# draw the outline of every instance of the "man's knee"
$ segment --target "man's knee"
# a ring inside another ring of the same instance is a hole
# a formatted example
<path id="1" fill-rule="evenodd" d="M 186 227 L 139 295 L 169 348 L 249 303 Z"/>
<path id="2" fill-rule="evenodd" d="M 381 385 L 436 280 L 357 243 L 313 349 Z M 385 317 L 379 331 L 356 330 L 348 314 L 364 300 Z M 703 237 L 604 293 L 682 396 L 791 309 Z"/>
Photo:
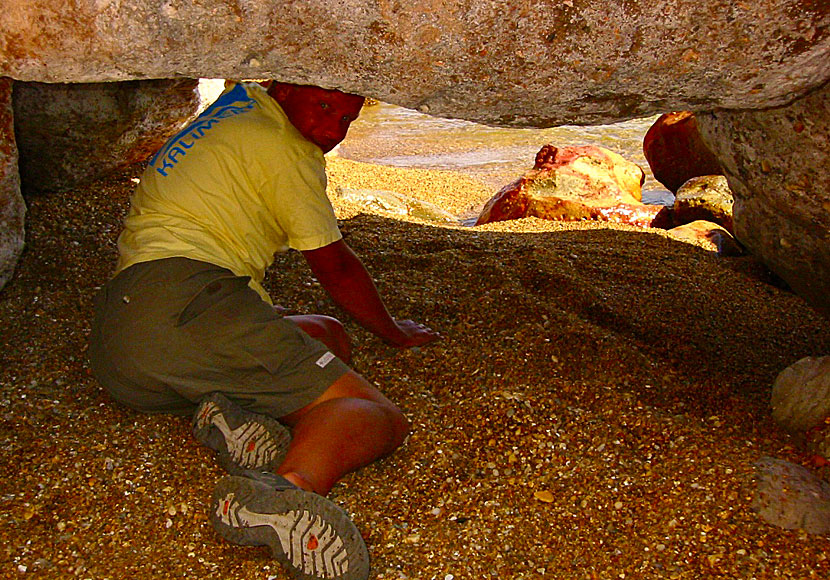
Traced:
<path id="1" fill-rule="evenodd" d="M 365 421 L 364 434 L 373 433 L 382 449 L 381 456 L 390 454 L 403 444 L 410 430 L 410 423 L 403 413 L 393 404 L 387 402 L 360 398 L 339 399 L 343 405 L 342 409 L 349 408 L 354 414 L 353 424 L 357 425 Z"/>
<path id="2" fill-rule="evenodd" d="M 335 318 L 323 315 L 298 315 L 285 317 L 293 322 L 308 335 L 322 342 L 337 356 L 346 363 L 350 362 L 351 356 L 351 341 L 341 322 Z"/>
<path id="3" fill-rule="evenodd" d="M 328 316 L 318 315 L 317 318 L 320 325 L 323 329 L 324 335 L 329 338 L 331 344 L 323 341 L 342 361 L 349 363 L 351 356 L 351 340 L 343 325 L 338 319 Z"/>
<path id="4" fill-rule="evenodd" d="M 387 418 L 390 425 L 390 443 L 394 446 L 393 449 L 399 447 L 404 441 L 410 432 L 411 426 L 409 421 L 399 408 L 393 405 L 392 406 L 384 405 L 385 412 L 387 413 Z"/>
<path id="5" fill-rule="evenodd" d="M 410 431 L 410 423 L 401 410 L 363 377 L 354 371 L 349 371 L 332 384 L 324 393 L 309 405 L 289 415 L 279 418 L 290 427 L 296 425 L 300 419 L 319 405 L 340 399 L 351 402 L 347 408 L 351 408 L 359 413 L 365 413 L 369 416 L 381 417 L 386 426 L 387 437 L 393 449 L 399 447 Z"/>

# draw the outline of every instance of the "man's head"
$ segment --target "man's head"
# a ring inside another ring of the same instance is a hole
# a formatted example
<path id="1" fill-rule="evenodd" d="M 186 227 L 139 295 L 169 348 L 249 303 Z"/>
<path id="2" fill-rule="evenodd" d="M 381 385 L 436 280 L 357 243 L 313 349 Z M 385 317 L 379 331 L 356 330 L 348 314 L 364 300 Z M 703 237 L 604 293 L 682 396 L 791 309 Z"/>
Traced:
<path id="1" fill-rule="evenodd" d="M 358 116 L 364 101 L 363 97 L 334 90 L 329 90 L 314 86 L 296 85 L 273 81 L 268 88 L 268 94 L 278 102 L 290 121 L 306 139 L 319 146 L 325 153 L 331 150 L 344 139 L 350 125 Z"/>

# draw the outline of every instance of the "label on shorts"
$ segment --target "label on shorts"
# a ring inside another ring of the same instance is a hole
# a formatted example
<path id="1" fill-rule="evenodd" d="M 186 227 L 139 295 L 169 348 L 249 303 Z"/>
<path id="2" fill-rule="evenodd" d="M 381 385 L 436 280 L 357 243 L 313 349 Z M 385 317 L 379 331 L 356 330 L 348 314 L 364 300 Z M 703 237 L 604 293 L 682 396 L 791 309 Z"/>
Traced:
<path id="1" fill-rule="evenodd" d="M 316 361 L 316 365 L 321 368 L 325 368 L 331 360 L 335 359 L 335 355 L 330 352 L 326 352 Z"/>

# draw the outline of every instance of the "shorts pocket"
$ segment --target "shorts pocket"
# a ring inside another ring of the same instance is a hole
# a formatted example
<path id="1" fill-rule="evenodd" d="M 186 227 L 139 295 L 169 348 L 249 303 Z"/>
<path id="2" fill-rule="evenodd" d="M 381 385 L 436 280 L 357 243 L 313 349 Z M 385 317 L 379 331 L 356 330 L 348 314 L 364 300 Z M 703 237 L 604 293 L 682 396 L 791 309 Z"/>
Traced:
<path id="1" fill-rule="evenodd" d="M 250 277 L 228 276 L 215 279 L 203 286 L 196 295 L 191 298 L 179 314 L 175 326 L 180 327 L 185 325 L 238 292 L 243 291 L 249 288 Z"/>

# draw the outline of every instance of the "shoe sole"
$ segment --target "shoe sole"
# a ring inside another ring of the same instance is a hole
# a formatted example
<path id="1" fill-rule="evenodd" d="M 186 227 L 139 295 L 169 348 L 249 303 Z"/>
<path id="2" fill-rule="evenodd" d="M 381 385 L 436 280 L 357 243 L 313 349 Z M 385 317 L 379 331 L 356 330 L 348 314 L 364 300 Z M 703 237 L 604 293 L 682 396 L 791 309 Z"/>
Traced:
<path id="1" fill-rule="evenodd" d="M 369 575 L 369 555 L 361 535 L 345 512 L 324 497 L 298 489 L 280 490 L 245 477 L 226 477 L 218 482 L 214 494 L 211 517 L 215 529 L 221 537 L 236 544 L 269 546 L 274 556 L 299 580 L 366 580 Z"/>
<path id="2" fill-rule="evenodd" d="M 221 394 L 215 393 L 201 401 L 193 420 L 193 432 L 196 439 L 217 452 L 220 465 L 228 472 L 237 476 L 246 470 L 253 469 L 275 470 L 283 460 L 291 439 L 289 430 L 273 418 L 247 411 L 234 404 Z"/>

